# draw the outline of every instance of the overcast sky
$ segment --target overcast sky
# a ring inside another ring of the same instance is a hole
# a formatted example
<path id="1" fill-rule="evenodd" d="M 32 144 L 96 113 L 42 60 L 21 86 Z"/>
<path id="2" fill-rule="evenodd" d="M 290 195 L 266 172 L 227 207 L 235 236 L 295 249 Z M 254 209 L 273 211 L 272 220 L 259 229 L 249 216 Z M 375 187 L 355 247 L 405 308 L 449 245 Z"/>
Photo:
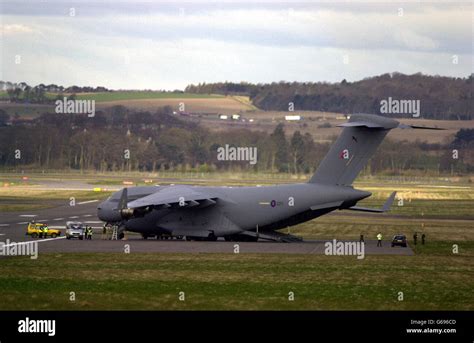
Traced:
<path id="1" fill-rule="evenodd" d="M 354 81 L 367 77 L 395 71 L 410 74 L 420 72 L 427 74 L 466 77 L 473 72 L 473 41 L 472 20 L 473 8 L 470 2 L 454 4 L 442 3 L 426 3 L 418 4 L 373 2 L 353 4 L 278 2 L 265 2 L 258 4 L 242 2 L 213 2 L 175 3 L 98 2 L 76 3 L 61 1 L 31 2 L 4 2 L 0 0 L 2 34 L 0 80 L 16 82 L 25 81 L 31 85 L 56 83 L 61 85 L 102 86 L 114 89 L 182 89 L 190 83 L 226 81 L 263 83 L 275 81 Z M 21 63 L 16 63 L 20 55 Z"/>

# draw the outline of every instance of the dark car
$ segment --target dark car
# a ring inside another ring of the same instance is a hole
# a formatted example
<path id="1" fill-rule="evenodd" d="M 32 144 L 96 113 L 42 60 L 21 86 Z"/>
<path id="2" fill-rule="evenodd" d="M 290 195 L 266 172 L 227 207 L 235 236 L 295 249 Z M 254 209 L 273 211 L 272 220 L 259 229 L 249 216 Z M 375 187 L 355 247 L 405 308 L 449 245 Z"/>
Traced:
<path id="1" fill-rule="evenodd" d="M 407 247 L 407 239 L 405 235 L 395 235 L 392 240 L 391 246 L 394 247 L 394 246 L 398 246 Z"/>

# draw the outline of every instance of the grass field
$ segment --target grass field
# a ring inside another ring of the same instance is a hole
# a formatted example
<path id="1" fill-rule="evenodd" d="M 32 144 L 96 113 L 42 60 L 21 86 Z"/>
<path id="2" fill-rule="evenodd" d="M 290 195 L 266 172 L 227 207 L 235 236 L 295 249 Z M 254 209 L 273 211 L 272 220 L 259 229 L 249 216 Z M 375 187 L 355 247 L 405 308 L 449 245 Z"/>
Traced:
<path id="1" fill-rule="evenodd" d="M 224 97 L 223 95 L 186 93 L 177 93 L 154 91 L 112 91 L 110 92 L 81 93 L 76 94 L 76 99 L 81 99 L 94 100 L 97 102 L 107 101 L 141 99 L 152 99 L 175 98 L 220 98 Z M 6 91 L 0 91 L 0 100 L 8 100 L 8 95 Z M 45 96 L 49 99 L 55 99 L 59 94 L 47 92 Z M 68 97 L 70 94 L 65 93 L 64 96 Z"/>
<path id="2" fill-rule="evenodd" d="M 123 187 L 123 181 L 130 181 L 139 186 L 157 184 L 161 185 L 178 184 L 183 184 L 203 186 L 240 186 L 269 185 L 291 183 L 302 183 L 308 181 L 309 175 L 300 175 L 261 173 L 204 173 L 159 172 L 159 173 L 101 174 L 42 174 L 28 173 L 29 179 L 27 183 L 21 181 L 18 174 L 2 173 L 0 179 L 0 184 L 7 183 L 13 185 L 9 187 L 0 187 L 0 205 L 2 197 L 6 200 L 17 200 L 22 199 L 26 202 L 34 203 L 36 198 L 45 199 L 67 199 L 71 196 L 79 197 L 83 200 L 88 200 L 107 197 L 111 192 L 92 192 L 93 188 L 98 187 L 104 189 L 119 189 Z M 414 178 L 415 181 L 407 181 L 378 177 L 369 179 L 360 178 L 353 187 L 373 192 L 372 196 L 358 204 L 368 207 L 381 207 L 392 191 L 397 191 L 397 197 L 390 214 L 414 219 L 419 218 L 435 219 L 440 218 L 452 218 L 470 220 L 474 220 L 474 212 L 472 207 L 474 203 L 474 186 L 466 178 L 459 180 L 455 178 L 447 182 L 444 178 Z M 85 186 L 90 185 L 91 192 L 50 190 L 41 188 L 40 185 L 44 182 L 58 181 L 59 180 L 82 182 Z M 144 181 L 152 180 L 151 184 Z M 399 199 L 404 199 L 402 204 Z"/>
<path id="3" fill-rule="evenodd" d="M 230 114 L 242 111 L 255 110 L 255 108 L 250 102 L 248 97 L 239 97 L 208 94 L 178 93 L 170 93 L 151 91 L 113 91 L 115 92 L 87 93 L 83 93 L 77 94 L 76 98 L 80 100 L 96 100 L 96 109 L 103 109 L 111 106 L 122 105 L 132 109 L 150 110 L 151 111 L 155 110 L 159 107 L 168 106 L 178 109 L 181 103 L 184 103 L 186 112 L 192 112 L 221 113 Z M 54 104 L 48 105 L 16 103 L 1 103 L 0 108 L 6 111 L 9 115 L 13 116 L 17 114 L 21 117 L 26 118 L 34 118 L 46 112 L 50 112 L 54 111 Z M 48 93 L 47 97 L 51 99 L 55 99 L 57 94 Z M 5 100 L 6 96 L 5 92 L 0 92 L 0 100 Z"/>
<path id="4" fill-rule="evenodd" d="M 115 91 L 113 92 L 85 93 L 81 93 L 77 94 L 76 98 L 82 100 L 82 99 L 89 100 L 94 100 L 97 102 L 119 101 L 126 100 L 158 99 L 210 99 L 221 98 L 225 97 L 221 95 L 205 94 L 183 93 L 174 93 L 151 91 Z"/>
<path id="5" fill-rule="evenodd" d="M 394 204 L 390 213 L 379 215 L 364 215 L 348 211 L 339 211 L 290 228 L 289 232 L 310 239 L 358 239 L 360 233 L 373 240 L 378 232 L 382 232 L 386 241 L 398 233 L 406 234 L 416 255 L 410 256 L 386 255 L 367 255 L 362 261 L 350 256 L 299 255 L 287 254 L 166 254 L 136 253 L 126 254 L 74 254 L 56 253 L 40 254 L 38 260 L 20 257 L 0 259 L 0 310 L 29 309 L 81 309 L 209 310 L 256 309 L 323 310 L 474 310 L 474 222 L 473 217 L 474 193 L 469 183 L 443 182 L 437 179 L 403 183 L 361 179 L 355 187 L 372 191 L 375 197 L 365 201 L 365 206 L 380 206 L 392 190 L 399 190 L 405 199 L 403 207 Z M 25 187 L 18 193 L 19 186 L 0 189 L 0 199 L 33 200 L 63 199 L 73 195 L 83 200 L 97 198 L 97 192 L 51 191 Z M 246 180 L 239 180 L 227 174 L 203 182 L 214 185 L 234 182 L 240 184 L 299 182 L 288 176 L 271 179 L 256 175 Z M 426 233 L 427 245 L 412 245 L 413 232 Z M 115 177 L 69 176 L 93 183 L 92 179 L 113 182 Z M 157 180 L 162 184 L 177 182 L 171 177 Z M 76 292 L 75 302 L 69 301 L 70 292 Z M 179 292 L 185 292 L 185 301 L 178 300 Z M 41 185 L 41 178 L 31 177 L 31 181 Z M 459 247 L 459 254 L 453 254 L 453 243 Z M 294 292 L 295 301 L 288 301 L 289 292 Z M 398 292 L 404 292 L 404 301 L 398 301 Z"/>
<path id="6" fill-rule="evenodd" d="M 309 255 L 282 255 L 144 254 L 44 254 L 35 262 L 27 258 L 1 260 L 2 270 L 0 277 L 0 309 L 133 309 L 175 310 L 198 309 L 205 310 L 256 309 L 327 310 L 474 310 L 473 274 L 474 243 L 465 243 L 460 254 L 453 256 L 448 245 L 431 245 L 434 252 L 429 251 L 415 256 L 368 256 L 362 261 L 349 257 L 333 257 Z M 75 292 L 76 302 L 69 301 L 70 292 Z M 178 301 L 179 292 L 184 292 L 185 301 Z M 289 292 L 294 292 L 295 301 L 288 301 Z M 398 301 L 398 292 L 404 292 L 404 301 Z"/>
<path id="7" fill-rule="evenodd" d="M 134 109 L 153 111 L 159 107 L 170 106 L 177 110 L 184 104 L 186 112 L 197 113 L 212 113 L 212 118 L 217 121 L 217 113 L 224 114 L 232 114 L 253 109 L 252 105 L 235 99 L 234 97 L 226 97 L 222 96 L 214 97 L 201 96 L 189 97 L 177 97 L 165 98 L 151 98 L 120 100 L 114 100 L 98 102 L 96 107 L 99 109 L 117 105 L 122 105 Z"/>

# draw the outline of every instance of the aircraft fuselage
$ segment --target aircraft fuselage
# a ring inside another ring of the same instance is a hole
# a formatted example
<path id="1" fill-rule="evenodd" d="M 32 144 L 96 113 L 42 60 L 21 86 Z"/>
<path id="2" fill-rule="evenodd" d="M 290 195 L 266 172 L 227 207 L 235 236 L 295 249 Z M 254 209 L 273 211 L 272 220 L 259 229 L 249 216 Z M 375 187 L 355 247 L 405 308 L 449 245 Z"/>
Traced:
<path id="1" fill-rule="evenodd" d="M 358 201 L 371 195 L 370 192 L 356 190 L 351 187 L 313 184 L 312 183 L 257 187 L 191 187 L 198 192 L 205 192 L 211 198 L 216 199 L 214 204 L 202 204 L 193 207 L 176 205 L 169 208 L 152 209 L 140 216 L 136 216 L 124 221 L 125 228 L 130 231 L 148 234 L 168 233 L 176 236 L 180 235 L 187 236 L 206 237 L 210 235 L 218 236 L 226 236 L 249 230 L 256 230 L 257 224 L 260 230 L 274 230 L 297 224 L 312 219 L 336 209 L 353 206 Z M 99 206 L 98 211 L 99 218 L 107 222 L 112 222 L 120 220 L 118 205 L 121 193 L 117 192 Z M 170 186 L 152 187 L 133 187 L 128 189 L 129 201 L 147 196 Z M 177 186 L 176 201 L 179 202 L 181 196 Z"/>

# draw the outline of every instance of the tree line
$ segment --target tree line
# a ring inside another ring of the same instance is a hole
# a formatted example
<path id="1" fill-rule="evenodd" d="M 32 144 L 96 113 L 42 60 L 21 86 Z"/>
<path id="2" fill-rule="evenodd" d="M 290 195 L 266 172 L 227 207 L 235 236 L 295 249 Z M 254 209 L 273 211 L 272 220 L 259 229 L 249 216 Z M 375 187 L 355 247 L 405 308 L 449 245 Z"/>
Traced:
<path id="1" fill-rule="evenodd" d="M 110 171 L 199 171 L 203 172 L 216 171 L 280 172 L 296 174 L 312 174 L 329 149 L 330 143 L 316 143 L 310 134 L 296 131 L 291 135 L 285 134 L 284 124 L 278 124 L 272 132 L 252 131 L 245 129 L 233 129 L 226 131 L 210 131 L 196 123 L 175 116 L 171 107 L 159 108 L 156 112 L 134 111 L 119 105 L 97 112 L 93 118 L 83 114 L 68 114 L 46 113 L 29 122 L 13 120 L 11 125 L 0 126 L 0 168 L 20 170 L 29 168 L 54 169 L 66 169 L 82 171 L 91 170 L 103 172 Z M 365 172 L 371 174 L 387 173 L 396 175 L 413 172 L 433 174 L 444 173 L 472 173 L 474 169 L 474 130 L 464 129 L 459 131 L 454 140 L 448 144 L 429 144 L 422 142 L 396 142 L 386 140 L 367 166 Z M 217 149 L 226 145 L 237 147 L 257 147 L 257 163 L 252 165 L 246 161 L 222 161 L 217 159 Z M 8 119 L 8 115 L 0 109 L 0 117 Z M 453 158 L 453 150 L 458 150 L 459 158 Z"/>
<path id="2" fill-rule="evenodd" d="M 105 92 L 110 91 L 106 88 L 101 86 L 95 87 L 83 86 L 85 87 L 75 86 L 66 87 L 54 84 L 44 85 L 46 84 L 40 84 L 35 86 L 31 86 L 24 82 L 16 83 L 5 81 L 0 81 L 0 89 L 6 90 L 8 101 L 18 103 L 24 103 L 47 104 L 54 103 L 57 99 L 62 100 L 64 94 L 68 94 L 68 99 L 75 99 L 77 93 L 84 93 Z"/>
<path id="3" fill-rule="evenodd" d="M 230 82 L 212 83 L 203 83 L 187 86 L 184 92 L 209 94 L 240 95 L 247 94 L 255 106 L 264 110 L 288 111 L 290 102 L 294 105 L 295 110 L 306 110 L 345 113 L 368 113 L 385 115 L 381 111 L 381 101 L 391 98 L 399 100 L 420 100 L 421 117 L 428 119 L 453 120 L 474 120 L 473 83 L 473 74 L 466 78 L 460 78 L 424 75 L 420 73 L 409 75 L 398 73 L 388 73 L 354 82 L 349 82 L 345 80 L 336 83 L 320 82 L 275 82 L 268 84 L 234 83 Z M 397 117 L 408 117 L 412 114 L 403 113 L 389 115 Z"/>
<path id="4" fill-rule="evenodd" d="M 115 90 L 111 90 L 101 86 L 94 87 L 88 86 L 76 86 L 76 85 L 65 87 L 60 85 L 52 84 L 46 85 L 42 83 L 35 86 L 29 86 L 26 82 L 14 83 L 7 81 L 0 81 L 0 90 L 6 91 L 6 96 L 1 96 L 0 98 L 7 99 L 11 102 L 16 103 L 50 104 L 51 104 L 58 100 L 62 100 L 65 95 L 70 100 L 75 100 L 77 94 L 85 93 L 116 92 Z M 183 91 L 179 90 L 168 91 L 164 90 L 159 90 L 160 93 L 183 93 Z M 148 92 L 153 90 L 141 90 L 144 92 Z"/>

